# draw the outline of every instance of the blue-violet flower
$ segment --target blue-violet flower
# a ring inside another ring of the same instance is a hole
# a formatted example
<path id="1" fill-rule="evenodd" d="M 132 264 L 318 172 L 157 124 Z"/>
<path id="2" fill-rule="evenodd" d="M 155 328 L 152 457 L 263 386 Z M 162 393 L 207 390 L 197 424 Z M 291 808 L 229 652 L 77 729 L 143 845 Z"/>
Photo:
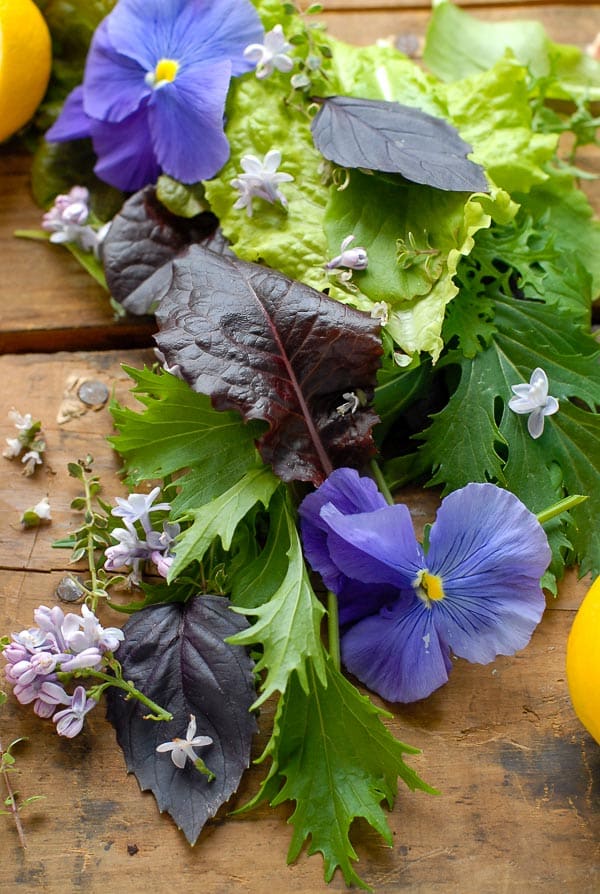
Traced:
<path id="1" fill-rule="evenodd" d="M 347 669 L 370 688 L 390 701 L 411 702 L 425 697 L 447 681 L 451 665 L 450 654 L 478 663 L 490 662 L 499 654 L 510 655 L 525 646 L 542 615 L 545 603 L 539 580 L 549 564 L 551 554 L 545 533 L 535 516 L 511 493 L 491 484 L 473 483 L 446 496 L 430 531 L 428 552 L 417 542 L 408 508 L 400 504 L 389 506 L 372 481 L 349 469 L 337 469 L 318 490 L 306 497 L 300 507 L 303 542 L 308 561 L 338 598 L 341 633 L 341 657 Z"/>
<path id="2" fill-rule="evenodd" d="M 190 183 L 213 177 L 225 163 L 230 152 L 223 125 L 225 102 L 231 77 L 252 70 L 252 63 L 244 57 L 244 48 L 262 38 L 263 30 L 257 13 L 249 0 L 120 0 L 96 30 L 89 50 L 82 84 L 68 96 L 60 116 L 45 136 L 50 141 L 61 142 L 90 136 L 98 159 L 94 170 L 101 179 L 123 190 L 133 191 L 155 181 L 162 170 L 179 181 Z"/>

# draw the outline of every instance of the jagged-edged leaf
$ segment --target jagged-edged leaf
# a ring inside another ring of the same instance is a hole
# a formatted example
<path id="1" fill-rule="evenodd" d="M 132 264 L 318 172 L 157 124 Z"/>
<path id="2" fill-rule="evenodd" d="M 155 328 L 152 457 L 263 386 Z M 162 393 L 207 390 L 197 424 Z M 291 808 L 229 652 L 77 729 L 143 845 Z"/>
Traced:
<path id="1" fill-rule="evenodd" d="M 270 429 L 257 444 L 263 458 L 284 481 L 303 480 L 319 484 L 336 465 L 361 466 L 374 450 L 371 429 L 377 418 L 367 404 L 372 394 L 382 350 L 377 321 L 273 270 L 192 246 L 185 257 L 173 261 L 159 297 L 157 342 L 169 365 L 176 365 L 194 390 L 209 395 L 218 410 L 238 410 L 245 419 L 262 419 L 269 423 Z M 339 411 L 349 391 L 357 396 L 353 413 Z"/>
<path id="2" fill-rule="evenodd" d="M 205 823 L 236 790 L 243 772 L 249 765 L 251 741 L 256 728 L 255 718 L 248 712 L 254 698 L 253 665 L 244 648 L 226 643 L 226 638 L 246 627 L 245 620 L 230 611 L 228 599 L 215 596 L 198 596 L 184 604 L 170 604 L 139 611 L 124 624 L 125 640 L 118 650 L 124 676 L 148 697 L 173 714 L 172 722 L 156 722 L 143 719 L 148 710 L 136 700 L 126 700 L 124 692 L 113 687 L 108 690 L 108 718 L 116 730 L 118 742 L 125 754 L 128 771 L 135 774 L 142 790 L 150 789 L 156 798 L 159 810 L 170 814 L 191 843 L 195 842 Z M 196 753 L 214 775 L 213 779 L 201 772 L 188 759 L 183 769 L 176 768 L 168 753 L 157 753 L 157 746 L 175 738 L 185 738 L 191 714 L 196 718 L 198 735 L 211 737 L 213 743 L 197 749 Z"/>
<path id="3" fill-rule="evenodd" d="M 455 128 L 445 120 L 424 112 L 420 109 L 393 102 L 342 96 L 333 96 L 317 101 L 322 105 L 312 123 L 313 140 L 320 152 L 330 161 L 345 168 L 359 168 L 388 173 L 399 173 L 409 181 L 449 191 L 487 192 L 489 188 L 483 169 L 466 157 L 473 149 L 460 136 Z"/>
<path id="4" fill-rule="evenodd" d="M 230 487 L 243 476 L 246 470 L 256 465 L 258 457 L 253 443 L 262 428 L 259 423 L 244 425 L 237 413 L 220 413 L 213 408 L 206 396 L 195 392 L 182 380 L 170 374 L 124 367 L 136 385 L 132 390 L 145 409 L 139 412 L 114 404 L 111 408 L 114 424 L 120 433 L 109 439 L 126 464 L 129 478 L 132 482 L 167 476 L 188 467 L 202 469 L 201 496 L 188 488 L 177 505 L 177 512 L 185 511 L 196 493 L 195 507 L 212 499 Z"/>
<path id="5" fill-rule="evenodd" d="M 306 666 L 310 659 L 312 671 L 325 683 L 324 652 L 320 637 L 320 624 L 324 610 L 313 591 L 303 559 L 301 545 L 293 513 L 283 497 L 275 499 L 271 511 L 273 538 L 277 537 L 277 549 L 271 541 L 252 565 L 257 575 L 257 584 L 265 588 L 252 605 L 237 609 L 254 618 L 252 626 L 236 635 L 231 641 L 242 645 L 263 644 L 263 653 L 256 667 L 257 672 L 267 670 L 256 705 L 261 704 L 276 691 L 285 692 L 291 673 L 296 672 L 301 685 L 307 692 L 310 686 Z M 268 601 L 259 599 L 261 595 L 269 596 Z M 283 555 L 288 562 L 281 562 Z"/>
<path id="6" fill-rule="evenodd" d="M 172 213 L 157 199 L 156 188 L 148 186 L 129 197 L 113 220 L 102 245 L 102 257 L 107 282 L 112 296 L 121 303 L 160 267 L 182 252 L 189 244 L 212 239 L 217 229 L 218 221 L 213 213 L 205 211 L 190 218 L 183 218 Z M 150 308 L 135 310 L 136 304 L 131 301 L 127 309 L 133 313 L 146 313 Z"/>
<path id="7" fill-rule="evenodd" d="M 310 840 L 308 854 L 322 852 L 326 881 L 330 881 L 339 866 L 347 884 L 369 889 L 356 872 L 352 862 L 358 859 L 349 837 L 350 827 L 355 818 L 362 817 L 391 845 L 392 838 L 382 805 L 393 806 L 400 777 L 409 788 L 435 793 L 404 760 L 404 755 L 419 752 L 394 738 L 381 721 L 388 713 L 377 708 L 334 668 L 328 659 L 326 682 L 320 679 L 310 663 L 308 669 L 310 684 L 308 690 L 304 690 L 295 674 L 279 704 L 272 736 L 262 758 L 271 757 L 272 764 L 257 796 L 247 807 L 268 799 L 273 807 L 291 799 L 296 805 L 290 820 L 294 830 L 287 861 L 295 860 L 306 840 Z"/>

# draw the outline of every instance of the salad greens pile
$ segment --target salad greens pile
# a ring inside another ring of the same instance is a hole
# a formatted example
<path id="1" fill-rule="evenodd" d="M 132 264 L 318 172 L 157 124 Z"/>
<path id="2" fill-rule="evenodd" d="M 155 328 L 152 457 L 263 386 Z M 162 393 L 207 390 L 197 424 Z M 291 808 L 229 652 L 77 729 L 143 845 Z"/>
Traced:
<path id="1" fill-rule="evenodd" d="M 165 692 L 147 650 L 154 649 L 166 667 L 183 667 L 181 684 L 163 706 L 173 713 L 183 699 L 189 714 L 205 713 L 221 733 L 222 766 L 214 782 L 199 773 L 193 785 L 193 811 L 158 766 L 156 724 L 141 723 L 137 705 L 109 692 L 109 714 L 132 769 L 194 842 L 205 820 L 229 797 L 249 760 L 253 711 L 270 698 L 278 699 L 273 732 L 261 759 L 271 763 L 252 803 L 293 801 L 291 861 L 304 846 L 323 855 L 327 881 L 339 866 L 347 883 L 367 887 L 356 872 L 349 832 L 358 816 L 392 842 L 382 805 L 393 806 L 399 777 L 411 788 L 434 792 L 403 760 L 415 750 L 395 740 L 384 724 L 385 716 L 343 676 L 335 650 L 335 604 L 318 599 L 304 560 L 295 512 L 299 499 L 340 465 L 366 470 L 375 453 L 392 492 L 412 481 L 451 492 L 470 482 L 493 482 L 514 492 L 534 514 L 574 493 L 589 499 L 546 525 L 553 561 L 542 583 L 555 593 L 566 564 L 579 563 L 581 573 L 600 574 L 600 375 L 597 343 L 591 332 L 592 304 L 600 292 L 600 227 L 581 188 L 575 152 L 598 138 L 592 103 L 600 99 L 600 65 L 575 48 L 552 42 L 538 23 L 484 23 L 445 1 L 433 9 L 421 65 L 390 46 L 354 47 L 334 39 L 288 2 L 255 0 L 266 32 L 281 24 L 299 77 L 294 87 L 283 70 L 261 79 L 251 73 L 233 79 L 225 110 L 230 159 L 215 179 L 189 186 L 166 176 L 127 199 L 91 175 L 89 142 L 39 145 L 34 163 L 34 190 L 42 205 L 76 182 L 88 186 L 98 219 L 114 218 L 103 243 L 104 274 L 114 297 L 133 313 L 157 313 L 157 342 L 171 369 L 128 369 L 141 409 L 112 406 L 116 434 L 112 439 L 132 489 L 159 481 L 181 528 L 166 581 L 140 584 L 145 598 L 121 607 L 131 612 L 120 657 L 126 678 L 159 703 Z M 384 102 L 440 118 L 465 143 L 475 185 L 459 190 L 443 181 L 419 181 L 372 163 L 383 137 L 373 122 Z M 536 367 L 544 370 L 560 406 L 537 439 L 530 436 L 525 419 L 508 408 L 512 386 L 528 382 Z M 348 166 L 337 161 L 343 148 L 319 132 L 318 115 L 348 115 L 331 97 L 364 99 L 359 124 L 372 133 L 354 147 L 362 160 Z M 264 160 L 275 149 L 281 157 L 283 201 L 242 203 L 233 184 L 252 157 Z M 329 263 L 350 235 L 368 252 L 368 266 L 344 275 Z M 61 55 L 55 66 L 54 95 L 61 99 L 77 80 Z M 65 53 L 77 25 L 91 38 L 83 2 L 58 37 Z M 245 320 L 249 332 L 242 351 L 230 349 L 229 330 Z M 257 691 L 250 695 L 246 647 L 252 650 Z M 61 0 L 48 0 L 43 9 L 64 23 Z M 210 672 L 226 660 L 236 669 L 223 681 Z M 289 362 L 284 372 L 274 364 L 275 342 Z M 233 687 L 225 702 L 217 698 L 219 685 Z M 209 308 L 201 295 L 211 290 L 219 298 Z M 328 615 L 329 647 L 324 646 L 321 627 Z M 113 4 L 95 3 L 99 19 Z M 196 594 L 211 594 L 202 612 Z"/>

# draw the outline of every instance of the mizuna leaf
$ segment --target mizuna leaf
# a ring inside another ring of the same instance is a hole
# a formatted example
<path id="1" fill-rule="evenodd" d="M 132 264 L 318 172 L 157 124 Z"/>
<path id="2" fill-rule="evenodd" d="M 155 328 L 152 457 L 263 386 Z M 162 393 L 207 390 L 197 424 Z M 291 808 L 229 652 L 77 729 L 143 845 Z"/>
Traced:
<path id="1" fill-rule="evenodd" d="M 321 106 L 311 125 L 315 145 L 327 159 L 343 167 L 364 169 L 388 173 L 398 173 L 410 181 L 448 191 L 488 192 L 489 188 L 483 169 L 466 157 L 473 148 L 462 139 L 454 127 L 443 119 L 428 114 L 417 108 L 387 101 L 363 99 L 345 96 L 334 96 L 318 100 Z"/>
<path id="2" fill-rule="evenodd" d="M 390 716 L 361 695 L 328 661 L 326 682 L 322 681 L 309 663 L 309 689 L 305 691 L 294 674 L 280 701 L 275 719 L 273 734 L 260 760 L 270 756 L 272 764 L 258 794 L 245 810 L 267 799 L 273 807 L 291 799 L 296 804 L 289 822 L 295 827 L 288 855 L 289 863 L 298 856 L 305 841 L 310 840 L 308 854 L 321 852 L 324 860 L 325 880 L 330 881 L 337 867 L 341 869 L 346 884 L 370 890 L 354 869 L 353 862 L 358 859 L 349 837 L 350 828 L 355 818 L 362 817 L 391 845 L 392 837 L 382 805 L 393 806 L 400 777 L 410 789 L 435 793 L 404 760 L 404 756 L 418 751 L 395 739 L 380 719 Z"/>
<path id="3" fill-rule="evenodd" d="M 148 186 L 132 195 L 114 218 L 102 244 L 102 259 L 108 286 L 114 299 L 121 303 L 129 296 L 160 267 L 185 250 L 189 244 L 208 240 L 214 237 L 219 222 L 212 212 L 203 212 L 187 220 L 170 212 L 157 198 L 155 187 Z M 136 302 L 129 302 L 128 310 L 133 313 L 148 313 L 149 307 L 138 309 Z"/>
<path id="4" fill-rule="evenodd" d="M 194 843 L 205 823 L 236 790 L 243 772 L 249 765 L 252 736 L 256 730 L 256 722 L 249 710 L 254 697 L 252 662 L 243 648 L 229 645 L 224 639 L 246 627 L 245 620 L 230 611 L 228 599 L 215 596 L 198 596 L 184 604 L 171 604 L 139 611 L 124 624 L 125 640 L 118 650 L 125 678 L 133 681 L 138 689 L 174 715 L 169 723 L 143 720 L 146 710 L 138 701 L 126 699 L 122 691 L 112 686 L 107 692 L 108 718 L 116 730 L 118 742 L 125 754 L 128 771 L 135 774 L 142 790 L 152 789 L 160 811 L 169 812 L 190 843 Z M 185 738 L 191 714 L 196 718 L 198 735 L 209 736 L 214 741 L 196 752 L 216 778 L 211 780 L 188 761 L 183 769 L 177 769 L 167 753 L 157 753 L 157 746 L 176 737 Z"/>
<path id="5" fill-rule="evenodd" d="M 271 427 L 257 444 L 263 458 L 283 481 L 302 480 L 319 484 L 336 465 L 362 466 L 374 449 L 370 430 L 378 417 L 365 405 L 372 395 L 382 350 L 377 321 L 273 270 L 192 246 L 186 256 L 171 262 L 169 281 L 164 283 L 157 314 L 160 331 L 155 339 L 170 365 L 177 364 L 182 375 L 194 390 L 209 395 L 217 410 L 238 410 L 245 419 L 264 419 Z M 342 413 L 337 409 L 345 402 L 348 391 L 360 395 L 355 412 Z"/>

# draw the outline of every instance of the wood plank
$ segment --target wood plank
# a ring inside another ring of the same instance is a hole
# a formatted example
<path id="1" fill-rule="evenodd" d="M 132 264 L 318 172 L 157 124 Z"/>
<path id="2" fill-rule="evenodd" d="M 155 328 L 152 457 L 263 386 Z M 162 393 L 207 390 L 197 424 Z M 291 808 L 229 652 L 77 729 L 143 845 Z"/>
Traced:
<path id="1" fill-rule="evenodd" d="M 587 585 L 572 573 L 564 580 L 558 600 L 549 600 L 549 608 L 529 647 L 518 655 L 482 667 L 457 661 L 449 683 L 426 701 L 407 707 L 387 705 L 394 734 L 423 750 L 409 762 L 443 793 L 438 798 L 401 790 L 396 808 L 388 815 L 395 841 L 390 849 L 361 822 L 353 827 L 360 874 L 378 891 L 409 890 L 424 894 L 455 890 L 475 894 L 511 891 L 591 894 L 599 889 L 600 751 L 579 724 L 570 707 L 564 673 L 565 646 L 570 624 Z M 227 813 L 254 793 L 265 770 L 254 766 L 246 775 L 240 792 L 206 827 L 195 849 L 190 849 L 168 816 L 159 816 L 152 796 L 140 793 L 135 778 L 126 776 L 123 759 L 101 709 L 91 714 L 85 731 L 72 741 L 57 738 L 46 722 L 10 699 L 0 713 L 0 738 L 4 744 L 22 734 L 31 740 L 18 754 L 17 786 L 24 796 L 43 794 L 46 798 L 22 812 L 29 847 L 22 851 L 10 820 L 0 817 L 3 858 L 0 862 L 0 891 L 87 891 L 93 894 L 120 889 L 126 877 L 129 892 L 170 889 L 218 894 L 234 890 L 306 893 L 324 890 L 321 858 L 301 856 L 291 868 L 284 864 L 290 836 L 288 807 L 265 808 L 234 818 Z M 1 482 L 0 543 L 0 634 L 31 625 L 32 610 L 41 603 L 51 604 L 68 555 L 50 549 L 51 540 L 65 535 L 78 520 L 68 507 L 77 485 L 67 476 L 66 465 L 87 450 L 95 456 L 108 499 L 121 492 L 116 460 L 104 438 L 111 428 L 106 410 L 56 424 L 65 383 L 70 373 L 83 373 L 114 387 L 117 399 L 130 401 L 129 384 L 119 367 L 122 361 L 138 366 L 152 357 L 146 352 L 0 357 L 0 375 L 14 382 L 13 394 L 1 396 L 0 438 L 13 434 L 5 416 L 12 405 L 43 418 L 52 473 L 23 480 L 6 460 Z M 20 531 L 14 519 L 47 491 L 53 510 L 53 524 L 37 533 Z M 413 496 L 410 508 L 419 527 L 434 516 L 435 495 Z M 268 736 L 274 706 L 265 707 L 254 754 L 259 756 Z M 121 617 L 105 610 L 101 616 L 106 624 L 120 623 Z M 337 874 L 328 890 L 346 890 Z"/>
<path id="2" fill-rule="evenodd" d="M 62 247 L 15 238 L 14 231 L 18 229 L 40 229 L 41 213 L 33 201 L 29 189 L 30 157 L 24 153 L 16 153 L 13 147 L 0 145 L 0 307 L 0 353 L 31 351 L 73 350 L 90 348 L 131 347 L 149 345 L 154 324 L 136 319 L 116 320 L 106 292 L 98 286 L 68 252 Z"/>
<path id="3" fill-rule="evenodd" d="M 326 11 L 358 11 L 367 12 L 383 10 L 387 8 L 401 11 L 430 10 L 432 5 L 431 0 L 324 0 L 323 5 Z M 503 18 L 511 17 L 514 7 L 523 7 L 529 9 L 529 17 L 537 17 L 537 11 L 539 7 L 545 5 L 545 0 L 454 0 L 455 5 L 484 11 L 497 10 Z M 599 5 L 598 1 L 590 3 L 589 0 L 570 0 L 562 5 L 570 7 L 575 10 L 579 7 L 588 7 L 593 8 Z M 310 0 L 304 0 L 303 7 L 310 5 Z"/>

